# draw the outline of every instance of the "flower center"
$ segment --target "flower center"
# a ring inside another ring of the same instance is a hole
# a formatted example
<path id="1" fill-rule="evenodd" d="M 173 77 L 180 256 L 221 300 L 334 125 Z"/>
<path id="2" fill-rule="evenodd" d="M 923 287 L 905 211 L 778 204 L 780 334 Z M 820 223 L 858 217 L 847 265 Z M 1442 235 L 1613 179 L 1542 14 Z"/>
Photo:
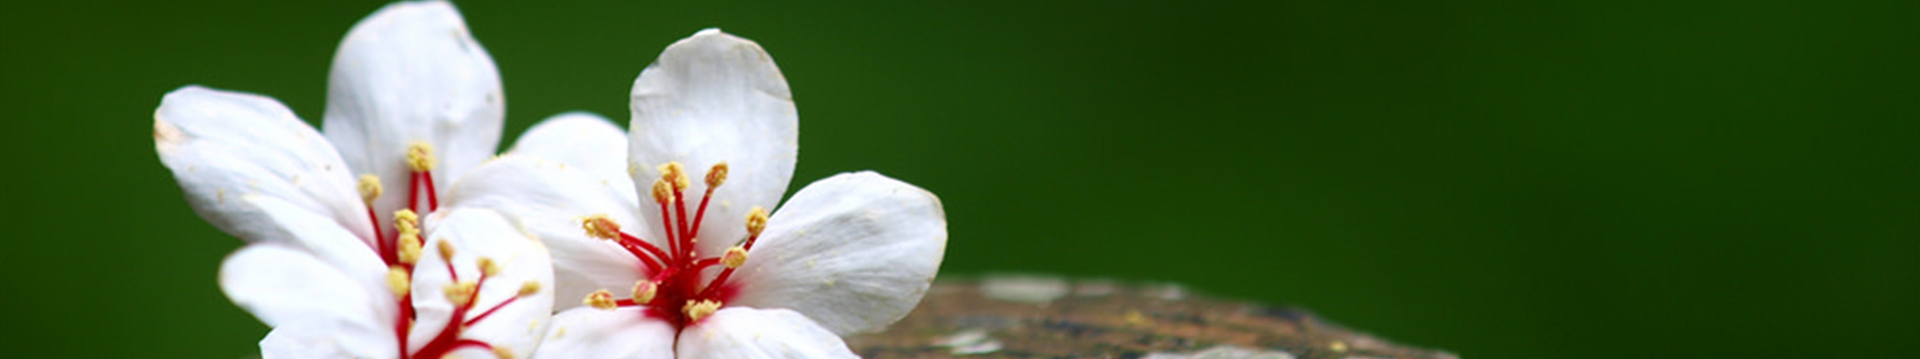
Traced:
<path id="1" fill-rule="evenodd" d="M 398 304 L 399 311 L 393 323 L 401 359 L 437 359 L 457 349 L 472 348 L 491 350 L 500 358 L 513 358 L 511 351 L 507 348 L 476 340 L 460 338 L 461 332 L 521 298 L 533 295 L 541 289 L 537 281 L 524 282 L 515 295 L 489 308 L 477 308 L 479 290 L 500 270 L 498 264 L 490 258 L 480 257 L 474 263 L 479 270 L 479 278 L 461 280 L 453 261 L 456 251 L 451 242 L 441 240 L 436 249 L 444 262 L 452 283 L 440 289 L 454 308 L 447 325 L 417 351 L 409 353 L 409 333 L 418 319 L 411 290 L 412 281 L 423 246 L 417 208 L 430 212 L 437 209 L 437 196 L 431 174 L 435 161 L 431 144 L 416 142 L 409 146 L 407 161 L 410 168 L 406 207 L 393 213 L 394 235 L 390 241 L 378 225 L 379 221 L 372 204 L 384 193 L 378 176 L 367 174 L 360 177 L 358 187 L 367 206 L 369 218 L 374 225 L 375 250 L 389 268 L 387 283 Z M 421 193 L 426 197 L 425 207 L 421 208 Z"/>
<path id="2" fill-rule="evenodd" d="M 638 237 L 621 231 L 621 227 L 604 214 L 594 214 L 583 219 L 582 224 L 589 236 L 615 242 L 641 262 L 648 277 L 633 285 L 631 297 L 616 300 L 606 288 L 590 294 L 583 302 L 596 308 L 608 310 L 625 306 L 644 306 L 649 314 L 663 319 L 679 328 L 695 323 L 717 311 L 738 289 L 727 282 L 736 269 L 745 264 L 747 254 L 766 225 L 768 214 L 762 207 L 753 207 L 745 219 L 748 236 L 743 242 L 717 255 L 702 256 L 697 247 L 701 224 L 713 192 L 727 179 L 729 168 L 724 162 L 713 166 L 705 176 L 705 192 L 689 218 L 685 191 L 690 184 L 681 163 L 671 162 L 659 167 L 662 177 L 653 183 L 651 194 L 660 210 L 666 245 L 664 249 Z M 707 281 L 703 273 L 719 266 L 720 272 Z"/>

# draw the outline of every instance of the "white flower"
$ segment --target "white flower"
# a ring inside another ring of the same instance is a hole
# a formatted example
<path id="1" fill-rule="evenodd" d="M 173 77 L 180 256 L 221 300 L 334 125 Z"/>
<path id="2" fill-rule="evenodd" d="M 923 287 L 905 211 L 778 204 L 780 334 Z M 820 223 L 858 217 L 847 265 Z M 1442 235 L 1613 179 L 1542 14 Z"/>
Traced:
<path id="1" fill-rule="evenodd" d="M 764 49 L 752 42 L 710 28 L 672 45 L 640 75 L 634 86 L 630 139 L 605 120 L 578 114 L 537 125 L 508 154 L 479 168 L 449 191 L 449 201 L 460 206 L 490 207 L 509 214 L 552 248 L 560 309 L 535 356 L 553 358 L 608 357 L 666 358 L 745 357 L 854 357 L 838 335 L 876 330 L 901 318 L 918 303 L 938 270 L 946 242 L 945 216 L 936 196 L 912 185 L 871 172 L 840 174 L 806 186 L 771 216 L 764 210 L 777 205 L 792 175 L 797 153 L 797 117 L 786 82 Z M 572 142 L 524 141 L 567 137 Z M 626 162 L 613 154 L 627 150 Z M 586 298 L 575 305 L 565 298 Z"/>
<path id="2" fill-rule="evenodd" d="M 531 354 L 551 310 L 551 263 L 545 248 L 490 210 L 438 209 L 436 194 L 491 155 L 499 140 L 503 111 L 499 77 L 490 57 L 471 37 L 454 7 L 438 1 L 391 4 L 356 25 L 343 41 L 333 64 L 323 134 L 295 117 L 285 106 L 269 97 L 190 86 L 168 93 L 155 113 L 154 134 L 159 158 L 174 174 L 193 209 L 217 227 L 250 243 L 224 261 L 219 282 L 230 299 L 275 329 L 261 344 L 266 357 L 437 358 L 451 349 L 494 351 L 521 356 Z M 447 325 L 458 317 L 463 325 Z"/>

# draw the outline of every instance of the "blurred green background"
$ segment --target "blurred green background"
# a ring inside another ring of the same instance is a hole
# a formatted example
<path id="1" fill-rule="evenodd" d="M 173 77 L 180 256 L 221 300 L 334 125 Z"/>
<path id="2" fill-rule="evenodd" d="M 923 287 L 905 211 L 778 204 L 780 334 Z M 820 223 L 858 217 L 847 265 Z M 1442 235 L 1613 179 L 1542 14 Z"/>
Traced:
<path id="1" fill-rule="evenodd" d="M 1471 358 L 1767 357 L 1902 357 L 1920 346 L 1920 27 L 1920 2 L 1507 3 L 1503 2 L 901 2 L 823 5 L 617 1 L 457 2 L 474 33 L 499 64 L 508 96 L 508 140 L 542 117 L 570 110 L 592 110 L 624 124 L 631 80 L 670 42 L 712 25 L 758 41 L 773 54 L 792 85 L 804 125 L 797 185 L 843 171 L 874 169 L 937 192 L 948 208 L 951 236 L 943 275 L 1014 271 L 1176 282 L 1216 295 L 1303 306 L 1338 321 L 1401 342 L 1450 350 Z M 224 298 L 213 281 L 220 259 L 241 244 L 194 216 L 151 148 L 151 114 L 163 93 L 190 83 L 275 96 L 311 123 L 320 119 L 331 54 L 349 27 L 384 2 L 7 2 L 0 5 L 5 132 L 7 228 L 25 228 L 5 240 L 7 347 L 19 357 L 242 357 L 267 330 Z"/>

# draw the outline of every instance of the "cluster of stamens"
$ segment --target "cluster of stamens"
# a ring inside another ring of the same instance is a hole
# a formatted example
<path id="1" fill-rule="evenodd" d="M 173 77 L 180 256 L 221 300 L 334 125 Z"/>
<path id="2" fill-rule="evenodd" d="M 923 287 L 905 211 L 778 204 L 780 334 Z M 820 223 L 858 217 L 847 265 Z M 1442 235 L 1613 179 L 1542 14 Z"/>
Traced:
<path id="1" fill-rule="evenodd" d="M 753 207 L 746 218 L 747 239 L 718 256 L 703 258 L 696 248 L 704 215 L 713 193 L 727 179 L 729 167 L 724 163 L 714 165 L 705 176 L 705 192 L 690 218 L 685 194 L 690 182 L 681 164 L 670 162 L 658 168 L 663 175 L 653 183 L 650 193 L 660 210 L 666 249 L 620 230 L 621 226 L 603 213 L 582 218 L 582 227 L 589 236 L 614 242 L 639 260 L 644 267 L 647 278 L 636 282 L 628 299 L 616 299 L 608 289 L 602 289 L 590 294 L 583 300 L 584 304 L 605 310 L 628 306 L 644 306 L 650 314 L 664 319 L 678 327 L 684 327 L 715 313 L 731 293 L 727 282 L 735 270 L 745 264 L 749 251 L 766 225 L 769 216 L 763 207 Z M 702 281 L 704 271 L 716 266 L 722 270 L 709 281 Z"/>
<path id="2" fill-rule="evenodd" d="M 424 192 L 427 202 L 425 208 L 429 213 L 437 208 L 437 198 L 430 173 L 435 163 L 431 146 L 417 141 L 408 148 L 407 161 L 411 173 L 406 207 L 393 213 L 394 233 L 390 242 L 378 225 L 378 218 L 373 209 L 373 204 L 384 192 L 378 177 L 369 173 L 359 178 L 358 189 L 369 209 L 369 219 L 374 223 L 375 249 L 388 267 L 387 284 L 398 303 L 399 313 L 395 319 L 394 330 L 399 343 L 397 350 L 402 359 L 440 359 L 456 349 L 475 348 L 490 350 L 499 358 L 510 359 L 514 356 L 508 348 L 476 340 L 459 338 L 464 329 L 477 323 L 520 298 L 534 295 L 541 290 L 539 282 L 525 281 L 515 295 L 469 318 L 468 314 L 475 313 L 480 288 L 500 272 L 499 264 L 489 257 L 480 257 L 474 262 L 480 273 L 479 278 L 462 281 L 452 261 L 456 252 L 452 243 L 442 239 L 435 248 L 445 264 L 451 283 L 441 289 L 446 299 L 453 304 L 452 321 L 417 351 L 409 353 L 409 332 L 417 319 L 410 285 L 424 246 L 418 213 L 414 209 L 419 203 L 419 195 Z"/>

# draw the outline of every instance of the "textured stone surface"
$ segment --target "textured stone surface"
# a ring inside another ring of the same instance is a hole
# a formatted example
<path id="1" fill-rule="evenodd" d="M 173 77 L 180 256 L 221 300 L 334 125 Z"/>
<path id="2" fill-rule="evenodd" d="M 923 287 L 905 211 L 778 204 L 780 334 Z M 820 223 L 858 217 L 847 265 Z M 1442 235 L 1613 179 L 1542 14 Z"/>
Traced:
<path id="1" fill-rule="evenodd" d="M 914 313 L 882 332 L 847 338 L 854 351 L 867 358 L 1270 358 L 1333 359 L 1349 358 L 1458 359 L 1449 353 L 1399 345 L 1334 325 L 1302 310 L 1211 298 L 1193 294 L 1177 286 L 1066 279 L 1040 276 L 999 276 L 977 279 L 938 281 Z"/>

